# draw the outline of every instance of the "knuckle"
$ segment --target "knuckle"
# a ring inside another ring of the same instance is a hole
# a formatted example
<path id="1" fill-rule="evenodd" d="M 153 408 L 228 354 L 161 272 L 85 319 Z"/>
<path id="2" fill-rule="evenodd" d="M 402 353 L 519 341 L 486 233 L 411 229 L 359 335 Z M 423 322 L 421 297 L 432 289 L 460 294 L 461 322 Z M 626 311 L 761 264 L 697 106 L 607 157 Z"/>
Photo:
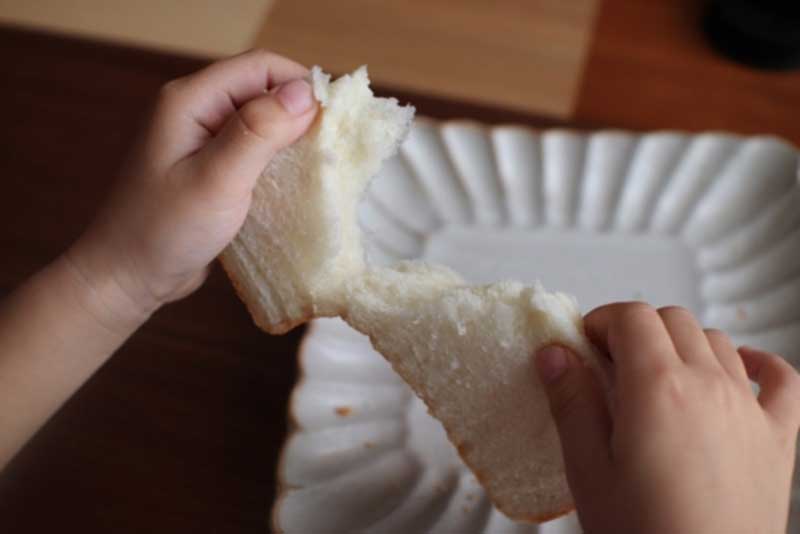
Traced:
<path id="1" fill-rule="evenodd" d="M 615 304 L 606 304 L 597 307 L 588 312 L 584 317 L 584 323 L 587 327 L 591 327 L 591 325 L 602 325 L 604 317 L 614 312 L 615 308 Z"/>
<path id="2" fill-rule="evenodd" d="M 637 319 L 651 316 L 655 313 L 655 309 L 649 304 L 644 302 L 635 301 L 624 304 L 621 309 L 620 314 L 622 317 L 628 319 L 633 318 L 637 318 Z"/>
<path id="3" fill-rule="evenodd" d="M 783 372 L 786 376 L 787 390 L 796 397 L 798 402 L 796 404 L 798 410 L 800 410 L 800 373 L 790 364 L 781 358 L 778 358 L 782 361 Z"/>
<path id="4" fill-rule="evenodd" d="M 790 384 L 791 389 L 798 398 L 797 406 L 800 410 L 800 373 L 792 367 L 791 374 L 791 386 Z"/>
<path id="5" fill-rule="evenodd" d="M 563 421 L 571 419 L 579 410 L 581 397 L 580 390 L 571 384 L 564 384 L 555 391 L 551 398 L 551 413 L 556 421 Z"/>
<path id="6" fill-rule="evenodd" d="M 703 332 L 714 350 L 724 350 L 733 352 L 733 345 L 726 333 L 718 329 L 710 328 L 703 329 Z"/>
<path id="7" fill-rule="evenodd" d="M 712 328 L 704 328 L 703 331 L 707 337 L 712 338 L 723 339 L 727 339 L 727 335 L 722 331 L 718 329 Z"/>
<path id="8" fill-rule="evenodd" d="M 660 321 L 653 307 L 646 303 L 637 302 L 622 304 L 615 319 L 610 323 L 608 331 L 608 339 L 610 347 L 618 346 L 628 335 L 632 325 L 635 327 L 653 321 Z"/>
<path id="9" fill-rule="evenodd" d="M 159 90 L 158 99 L 163 105 L 168 105 L 180 98 L 185 91 L 185 87 L 187 83 L 185 78 L 177 78 L 166 82 Z"/>
<path id="10" fill-rule="evenodd" d="M 283 60 L 282 56 L 266 48 L 260 47 L 254 47 L 223 60 L 223 63 L 233 60 L 239 61 L 244 60 L 242 64 L 251 69 L 258 69 L 260 73 L 265 65 L 270 66 L 276 62 Z M 216 63 L 207 68 L 215 68 Z"/>
<path id="11" fill-rule="evenodd" d="M 268 59 L 273 57 L 277 54 L 264 47 L 257 47 L 252 47 L 241 53 L 231 57 L 241 57 L 245 56 L 249 57 L 252 56 L 257 58 L 261 58 Z"/>
<path id="12" fill-rule="evenodd" d="M 668 365 L 658 364 L 653 367 L 650 372 L 648 382 L 648 388 L 655 396 L 673 401 L 682 401 L 686 395 L 686 386 L 685 382 L 675 370 Z"/>
<path id="13" fill-rule="evenodd" d="M 181 92 L 181 89 L 185 86 L 186 82 L 185 78 L 180 77 L 168 81 L 161 86 L 160 91 L 161 95 L 172 95 Z"/>
<path id="14" fill-rule="evenodd" d="M 245 134 L 252 135 L 260 139 L 265 139 L 269 137 L 271 122 L 268 111 L 259 101 L 252 101 L 244 106 L 237 112 L 238 120 Z"/>
<path id="15" fill-rule="evenodd" d="M 687 317 L 693 317 L 691 313 L 686 308 L 679 306 L 673 305 L 661 307 L 657 310 L 659 314 L 663 317 L 674 317 L 678 318 Z"/>
<path id="16" fill-rule="evenodd" d="M 619 322 L 615 322 L 609 325 L 607 337 L 608 341 L 608 345 L 610 350 L 613 357 L 615 347 L 619 347 L 621 343 L 625 338 L 626 336 L 625 332 L 621 331 L 622 326 L 622 322 L 620 320 Z"/>
<path id="17" fill-rule="evenodd" d="M 794 457 L 797 444 L 798 427 L 800 426 L 800 421 L 795 420 L 793 424 L 783 428 L 778 432 L 777 439 L 779 448 L 786 454 L 787 458 L 792 458 Z"/>
<path id="18" fill-rule="evenodd" d="M 796 391 L 800 386 L 800 376 L 795 368 L 781 356 L 773 353 L 768 353 L 768 361 L 770 365 L 774 366 L 780 379 L 782 384 L 791 391 Z"/>
<path id="19" fill-rule="evenodd" d="M 279 57 L 276 53 L 266 48 L 262 47 L 256 47 L 252 49 L 252 53 L 258 57 L 265 62 L 269 62 Z"/>
<path id="20" fill-rule="evenodd" d="M 197 171 L 195 183 L 196 189 L 198 191 L 204 191 L 210 187 L 212 190 L 216 187 L 217 183 L 223 180 L 227 175 L 225 171 L 224 164 L 216 160 L 209 160 Z"/>
<path id="21" fill-rule="evenodd" d="M 703 378 L 702 388 L 708 398 L 712 400 L 717 406 L 729 406 L 733 400 L 733 392 L 730 386 L 730 382 L 722 372 L 709 372 Z"/>

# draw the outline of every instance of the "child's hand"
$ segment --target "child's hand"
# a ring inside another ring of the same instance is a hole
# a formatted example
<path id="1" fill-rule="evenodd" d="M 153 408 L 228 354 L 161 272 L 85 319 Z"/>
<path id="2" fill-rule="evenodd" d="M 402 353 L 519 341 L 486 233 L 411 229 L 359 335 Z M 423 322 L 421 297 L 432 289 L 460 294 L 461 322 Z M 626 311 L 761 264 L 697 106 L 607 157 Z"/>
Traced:
<path id="1" fill-rule="evenodd" d="M 261 172 L 277 151 L 292 143 L 305 132 L 314 119 L 317 109 L 309 84 L 302 80 L 308 72 L 303 66 L 259 49 L 212 65 L 199 72 L 166 84 L 161 91 L 150 126 L 113 195 L 93 224 L 67 254 L 67 258 L 86 280 L 101 287 L 105 294 L 117 294 L 139 313 L 147 315 L 161 304 L 181 297 L 196 289 L 204 280 L 207 267 L 237 233 L 247 214 L 254 185 Z"/>
<path id="2" fill-rule="evenodd" d="M 785 533 L 800 411 L 800 376 L 789 364 L 777 355 L 744 348 L 737 351 L 722 332 L 702 329 L 688 311 L 674 307 L 656 309 L 640 303 L 622 303 L 597 308 L 585 318 L 586 331 L 591 340 L 612 358 L 612 410 L 608 409 L 597 377 L 571 353 L 550 347 L 539 352 L 536 361 L 539 374 L 546 387 L 562 443 L 568 477 L 581 523 L 588 533 Z M 761 386 L 758 398 L 752 393 L 748 375 Z M 559 374 L 559 361 L 568 363 Z"/>
<path id="3" fill-rule="evenodd" d="M 202 282 L 208 265 L 237 233 L 248 212 L 252 189 L 265 166 L 275 154 L 301 136 L 313 121 L 317 109 L 303 66 L 264 51 L 254 51 L 215 64 L 195 74 L 169 83 L 163 88 L 149 128 L 113 195 L 91 226 L 67 252 L 26 281 L 0 303 L 0 470 L 30 437 L 160 304 L 187 294 Z"/>

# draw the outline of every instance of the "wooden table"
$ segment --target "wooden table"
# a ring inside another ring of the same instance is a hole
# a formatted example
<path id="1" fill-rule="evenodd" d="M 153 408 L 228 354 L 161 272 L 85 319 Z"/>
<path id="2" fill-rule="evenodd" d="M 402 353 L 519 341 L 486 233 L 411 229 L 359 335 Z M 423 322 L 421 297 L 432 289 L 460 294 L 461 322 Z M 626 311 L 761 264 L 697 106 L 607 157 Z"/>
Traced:
<path id="1" fill-rule="evenodd" d="M 167 533 L 264 532 L 275 491 L 275 461 L 286 431 L 286 403 L 297 373 L 294 356 L 302 328 L 282 337 L 269 337 L 256 329 L 218 268 L 204 287 L 188 299 L 163 309 L 46 425 L 0 478 L 0 532 Z M 156 89 L 167 80 L 200 67 L 205 61 L 0 28 L 0 118 L 0 169 L 4 186 L 0 201 L 0 244 L 5 256 L 0 268 L 0 289 L 4 293 L 57 254 L 79 234 L 104 195 L 144 119 Z M 490 122 L 520 122 L 541 126 L 619 126 L 629 128 L 725 128 L 743 132 L 774 132 L 800 143 L 800 122 L 793 114 L 800 106 L 800 78 L 797 73 L 761 74 L 729 64 L 709 53 L 694 27 L 699 11 L 695 2 L 618 0 L 603 3 L 574 116 L 563 121 L 409 94 L 399 95 L 414 102 L 421 113 L 439 117 L 466 116 Z"/>

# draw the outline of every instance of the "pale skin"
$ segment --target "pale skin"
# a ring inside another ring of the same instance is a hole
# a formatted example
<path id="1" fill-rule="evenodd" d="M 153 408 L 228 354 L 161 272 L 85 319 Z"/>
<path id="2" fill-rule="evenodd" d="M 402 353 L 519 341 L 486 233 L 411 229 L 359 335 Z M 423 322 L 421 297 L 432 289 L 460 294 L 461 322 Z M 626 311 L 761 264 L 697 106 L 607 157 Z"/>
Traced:
<path id="1" fill-rule="evenodd" d="M 0 467 L 5 466 L 34 433 L 159 307 L 190 294 L 204 282 L 208 266 L 236 234 L 246 216 L 256 178 L 275 153 L 298 139 L 310 126 L 318 112 L 302 65 L 258 49 L 215 64 L 163 87 L 150 125 L 110 199 L 84 234 L 62 255 L 10 294 L 0 306 Z M 781 532 L 785 527 L 794 447 L 800 415 L 800 381 L 795 371 L 777 356 L 749 349 L 735 350 L 723 333 L 703 331 L 689 313 L 679 309 L 655 310 L 642 304 L 617 304 L 597 309 L 586 317 L 587 335 L 613 359 L 614 411 L 608 409 L 597 377 L 570 353 L 544 350 L 536 360 L 561 435 L 569 482 L 586 532 Z M 748 389 L 747 374 L 761 383 L 762 394 L 757 400 Z"/>
<path id="2" fill-rule="evenodd" d="M 148 129 L 109 200 L 84 234 L 62 255 L 15 290 L 0 306 L 0 466 L 5 466 L 30 437 L 73 394 L 158 307 L 193 292 L 204 281 L 208 266 L 237 232 L 248 211 L 252 188 L 262 169 L 277 151 L 289 145 L 306 131 L 318 111 L 302 65 L 258 49 L 210 66 L 194 74 L 168 83 L 162 88 Z"/>
<path id="3" fill-rule="evenodd" d="M 607 386 L 569 350 L 549 346 L 538 352 L 535 364 L 546 390 L 561 439 L 569 483 L 581 523 L 587 533 L 705 534 L 776 534 L 786 532 L 791 481 L 800 416 L 800 376 L 790 364 L 777 355 L 745 347 L 735 348 L 724 332 L 702 329 L 690 312 L 677 306 L 655 309 L 643 303 L 617 303 L 597 308 L 585 317 L 587 337 L 611 359 Z M 752 392 L 749 377 L 761 386 L 758 397 Z"/>

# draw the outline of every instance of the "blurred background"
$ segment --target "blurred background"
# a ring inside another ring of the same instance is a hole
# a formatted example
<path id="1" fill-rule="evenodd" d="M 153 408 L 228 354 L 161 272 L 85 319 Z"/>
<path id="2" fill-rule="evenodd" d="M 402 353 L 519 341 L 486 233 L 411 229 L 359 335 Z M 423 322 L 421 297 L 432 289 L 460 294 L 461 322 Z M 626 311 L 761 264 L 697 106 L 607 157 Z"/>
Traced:
<path id="1" fill-rule="evenodd" d="M 333 72 L 346 72 L 365 62 L 380 87 L 520 112 L 529 115 L 581 124 L 643 128 L 729 129 L 749 133 L 770 131 L 800 141 L 799 121 L 787 121 L 788 110 L 796 104 L 800 78 L 797 73 L 756 70 L 723 58 L 712 49 L 702 23 L 711 3 L 703 0 L 457 0 L 227 0 L 139 0 L 0 0 L 0 23 L 123 44 L 132 47 L 203 58 L 220 58 L 258 45 L 272 48 L 306 64 L 319 64 Z M 753 41 L 753 36 L 787 41 L 794 47 L 793 56 L 771 66 L 790 66 L 797 61 L 800 20 L 795 2 L 743 0 L 717 1 L 728 24 L 751 24 L 736 37 L 751 50 L 764 50 L 764 63 L 780 55 L 773 43 Z"/>

